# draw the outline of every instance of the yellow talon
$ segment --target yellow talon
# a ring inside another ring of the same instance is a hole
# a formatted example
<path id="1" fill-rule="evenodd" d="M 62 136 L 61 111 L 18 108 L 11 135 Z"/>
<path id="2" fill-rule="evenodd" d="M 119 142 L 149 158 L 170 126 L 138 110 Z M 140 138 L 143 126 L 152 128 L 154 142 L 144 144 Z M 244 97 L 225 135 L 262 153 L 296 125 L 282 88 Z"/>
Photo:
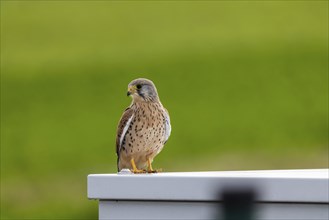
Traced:
<path id="1" fill-rule="evenodd" d="M 147 161 L 148 163 L 148 168 L 147 172 L 150 173 L 156 173 L 161 172 L 161 168 L 160 170 L 155 170 L 152 168 L 152 164 L 150 163 L 152 163 L 150 158 L 149 157 Z"/>
<path id="2" fill-rule="evenodd" d="M 148 172 L 151 173 L 155 171 L 153 170 L 150 158 L 149 157 L 147 161 L 148 163 Z"/>
<path id="3" fill-rule="evenodd" d="M 130 161 L 133 169 L 131 171 L 134 173 L 146 173 L 144 172 L 146 171 L 137 169 L 134 159 L 132 158 Z"/>

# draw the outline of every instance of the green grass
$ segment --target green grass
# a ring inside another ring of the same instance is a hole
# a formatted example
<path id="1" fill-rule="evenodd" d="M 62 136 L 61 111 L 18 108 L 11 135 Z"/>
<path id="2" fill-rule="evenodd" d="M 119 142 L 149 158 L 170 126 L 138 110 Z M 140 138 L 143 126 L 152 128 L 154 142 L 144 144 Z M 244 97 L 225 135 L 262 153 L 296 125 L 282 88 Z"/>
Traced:
<path id="1" fill-rule="evenodd" d="M 172 124 L 172 135 L 162 153 L 156 158 L 154 166 L 170 171 L 324 168 L 328 165 L 328 2 L 324 1 L 212 2 L 165 2 L 102 1 L 96 2 L 80 1 L 17 2 L 1 1 L 1 218 L 53 218 L 88 219 L 97 218 L 97 205 L 95 201 L 88 201 L 86 197 L 86 175 L 90 173 L 108 173 L 116 171 L 115 139 L 116 126 L 123 110 L 130 104 L 130 99 L 125 96 L 127 85 L 133 78 L 144 77 L 152 79 L 157 86 L 162 102 L 170 112 Z"/>

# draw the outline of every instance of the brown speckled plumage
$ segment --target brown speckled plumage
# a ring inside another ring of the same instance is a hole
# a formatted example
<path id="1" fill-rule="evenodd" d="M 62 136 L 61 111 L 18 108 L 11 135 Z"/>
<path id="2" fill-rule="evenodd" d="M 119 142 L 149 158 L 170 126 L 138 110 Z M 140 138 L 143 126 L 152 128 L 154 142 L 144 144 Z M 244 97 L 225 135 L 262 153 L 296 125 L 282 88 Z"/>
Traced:
<path id="1" fill-rule="evenodd" d="M 133 99 L 131 105 L 126 109 L 121 118 L 118 127 L 117 132 L 116 147 L 118 159 L 118 171 L 125 168 L 130 169 L 135 172 L 141 172 L 144 170 L 151 172 L 153 171 L 151 164 L 154 158 L 162 149 L 170 135 L 171 129 L 169 115 L 166 109 L 162 105 L 159 99 L 156 88 L 152 81 L 145 79 L 135 79 L 128 86 L 128 95 L 131 95 Z M 136 167 L 134 168 L 133 162 Z"/>

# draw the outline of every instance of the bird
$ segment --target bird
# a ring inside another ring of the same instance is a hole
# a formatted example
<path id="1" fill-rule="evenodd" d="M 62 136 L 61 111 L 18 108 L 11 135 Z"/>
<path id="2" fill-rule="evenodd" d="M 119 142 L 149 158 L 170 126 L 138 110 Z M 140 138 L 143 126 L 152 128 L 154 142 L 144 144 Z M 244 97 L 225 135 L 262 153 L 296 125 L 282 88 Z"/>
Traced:
<path id="1" fill-rule="evenodd" d="M 128 169 L 134 173 L 155 173 L 159 171 L 152 168 L 152 164 L 153 160 L 161 151 L 168 140 L 171 133 L 171 126 L 169 114 L 166 108 L 162 105 L 156 88 L 154 84 L 151 80 L 143 78 L 139 78 L 132 81 L 128 84 L 127 96 L 132 96 L 132 101 L 129 107 L 125 109 L 118 124 L 117 128 L 116 145 L 117 163 L 118 173 L 123 169 Z"/>

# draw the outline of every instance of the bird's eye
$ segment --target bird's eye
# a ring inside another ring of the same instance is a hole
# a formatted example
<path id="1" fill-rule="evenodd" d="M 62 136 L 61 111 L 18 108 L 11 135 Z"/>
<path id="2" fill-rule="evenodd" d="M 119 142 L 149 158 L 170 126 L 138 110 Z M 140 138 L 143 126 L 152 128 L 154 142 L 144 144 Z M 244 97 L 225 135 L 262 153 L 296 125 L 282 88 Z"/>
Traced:
<path id="1" fill-rule="evenodd" d="M 137 85 L 136 86 L 137 89 L 141 89 L 142 86 L 139 84 Z"/>

